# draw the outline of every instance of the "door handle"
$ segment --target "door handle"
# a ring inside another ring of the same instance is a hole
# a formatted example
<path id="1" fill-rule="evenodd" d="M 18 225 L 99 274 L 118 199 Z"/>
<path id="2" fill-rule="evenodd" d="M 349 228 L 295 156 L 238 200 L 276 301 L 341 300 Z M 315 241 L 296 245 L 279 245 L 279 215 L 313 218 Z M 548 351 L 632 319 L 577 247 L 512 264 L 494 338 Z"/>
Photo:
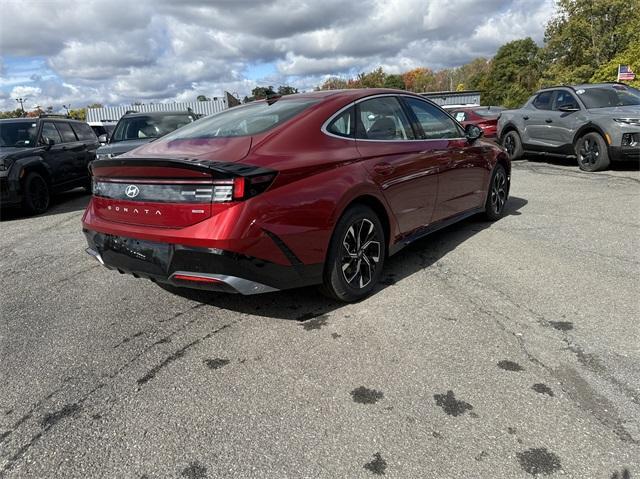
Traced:
<path id="1" fill-rule="evenodd" d="M 523 118 L 524 120 L 528 120 L 529 118 L 529 116 L 524 116 Z"/>
<path id="2" fill-rule="evenodd" d="M 545 122 L 547 123 L 551 123 L 554 121 L 551 119 L 546 119 Z"/>
<path id="3" fill-rule="evenodd" d="M 373 168 L 376 173 L 386 176 L 392 174 L 394 170 L 394 166 L 388 163 L 384 162 L 375 165 Z"/>

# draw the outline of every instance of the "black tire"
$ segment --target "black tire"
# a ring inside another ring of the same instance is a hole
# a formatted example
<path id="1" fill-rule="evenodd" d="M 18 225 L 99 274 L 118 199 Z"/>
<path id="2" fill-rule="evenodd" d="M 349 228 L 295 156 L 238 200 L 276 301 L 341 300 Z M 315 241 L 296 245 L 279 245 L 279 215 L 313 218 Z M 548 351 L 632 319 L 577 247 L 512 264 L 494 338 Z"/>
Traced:
<path id="1" fill-rule="evenodd" d="M 523 155 L 524 151 L 519 133 L 514 130 L 507 132 L 502 139 L 502 145 L 505 149 L 509 158 L 511 161 L 520 159 Z"/>
<path id="2" fill-rule="evenodd" d="M 382 273 L 386 251 L 386 243 L 384 230 L 381 221 L 374 211 L 365 205 L 356 205 L 351 207 L 345 212 L 336 225 L 328 251 L 324 274 L 324 280 L 321 290 L 326 296 L 346 302 L 354 302 L 364 298 L 372 292 L 379 280 Z"/>
<path id="3" fill-rule="evenodd" d="M 485 204 L 485 210 L 484 215 L 487 220 L 492 221 L 496 221 L 504 216 L 506 204 L 507 204 L 510 185 L 510 179 L 505 169 L 501 164 L 497 164 L 493 171 Z"/>
<path id="4" fill-rule="evenodd" d="M 49 208 L 50 202 L 50 194 L 49 187 L 45 179 L 38 173 L 32 172 L 27 174 L 27 175 L 23 183 L 23 208 L 30 214 L 40 214 L 44 212 Z"/>
<path id="5" fill-rule="evenodd" d="M 581 137 L 576 143 L 575 147 L 575 151 L 579 168 L 584 171 L 593 172 L 604 170 L 608 168 L 610 164 L 610 160 L 607 145 L 603 137 L 599 134 L 595 132 L 590 132 Z"/>

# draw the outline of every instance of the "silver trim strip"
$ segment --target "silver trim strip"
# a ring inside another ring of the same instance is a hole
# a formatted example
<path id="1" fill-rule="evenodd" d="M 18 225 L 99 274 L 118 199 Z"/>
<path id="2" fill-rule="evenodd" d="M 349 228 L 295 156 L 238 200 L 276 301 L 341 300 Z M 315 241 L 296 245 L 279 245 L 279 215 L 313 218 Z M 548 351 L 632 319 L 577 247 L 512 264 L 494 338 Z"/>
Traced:
<path id="1" fill-rule="evenodd" d="M 403 93 L 387 93 L 374 95 L 361 98 L 343 107 L 326 120 L 321 127 L 321 132 L 328 136 L 344 140 L 368 142 L 400 143 L 415 142 L 451 141 L 458 140 L 466 140 L 466 136 L 452 138 L 430 139 L 418 139 L 396 140 L 376 140 L 346 137 L 334 134 L 327 131 L 327 128 L 330 123 L 345 110 L 361 102 L 380 97 L 405 97 L 417 99 L 423 101 L 432 105 L 444 112 L 446 114 L 463 130 L 462 125 L 446 111 L 433 102 L 425 98 L 418 95 L 414 95 Z"/>
<path id="2" fill-rule="evenodd" d="M 168 278 L 172 283 L 179 286 L 184 286 L 183 282 L 174 281 L 173 277 L 176 275 L 183 275 L 213 279 L 220 281 L 228 285 L 243 295 L 251 295 L 277 291 L 279 290 L 264 284 L 233 276 L 218 274 L 213 274 L 196 272 L 180 271 L 176 271 Z"/>
<path id="3" fill-rule="evenodd" d="M 96 259 L 100 264 L 104 266 L 105 264 L 100 254 L 91 248 L 86 248 L 85 250 L 88 254 Z"/>

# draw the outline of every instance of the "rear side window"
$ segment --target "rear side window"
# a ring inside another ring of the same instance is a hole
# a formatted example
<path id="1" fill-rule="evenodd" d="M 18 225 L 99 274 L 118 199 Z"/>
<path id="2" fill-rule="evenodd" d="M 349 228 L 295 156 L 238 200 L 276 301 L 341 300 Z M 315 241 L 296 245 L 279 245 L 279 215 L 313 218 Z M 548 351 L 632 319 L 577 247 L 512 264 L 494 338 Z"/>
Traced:
<path id="1" fill-rule="evenodd" d="M 201 119 L 174 132 L 164 137 L 162 141 L 170 141 L 184 139 L 201 139 L 223 137 L 230 137 L 249 136 L 267 131 L 293 118 L 318 101 L 317 99 L 300 98 L 296 99 L 281 99 L 271 103 L 262 101 L 232 108 L 211 116 Z"/>
<path id="2" fill-rule="evenodd" d="M 416 139 L 410 123 L 396 97 L 380 97 L 364 101 L 358 104 L 357 125 L 356 134 L 357 138 L 375 140 L 399 141 Z"/>
<path id="3" fill-rule="evenodd" d="M 541 110 L 552 110 L 552 99 L 554 92 L 552 91 L 546 91 L 537 95 L 533 102 L 534 107 Z"/>
<path id="4" fill-rule="evenodd" d="M 84 123 L 73 123 L 71 125 L 77 136 L 79 140 L 84 141 L 96 141 L 97 138 L 92 128 L 88 124 Z"/>
<path id="5" fill-rule="evenodd" d="M 463 137 L 463 133 L 453 120 L 443 111 L 431 104 L 421 100 L 413 98 L 405 98 L 404 100 L 414 113 L 424 133 L 424 139 L 450 139 Z"/>
<path id="6" fill-rule="evenodd" d="M 338 136 L 347 137 L 353 137 L 355 129 L 355 110 L 353 106 L 344 111 L 330 122 L 326 130 L 330 133 Z"/>
<path id="7" fill-rule="evenodd" d="M 53 123 L 49 122 L 44 122 L 43 124 L 41 133 L 42 143 L 47 144 L 49 139 L 53 140 L 56 144 L 63 143 L 62 139 L 57 129 Z"/>
<path id="8" fill-rule="evenodd" d="M 78 140 L 71 126 L 67 123 L 61 122 L 56 122 L 56 126 L 61 135 L 64 142 L 74 142 Z"/>

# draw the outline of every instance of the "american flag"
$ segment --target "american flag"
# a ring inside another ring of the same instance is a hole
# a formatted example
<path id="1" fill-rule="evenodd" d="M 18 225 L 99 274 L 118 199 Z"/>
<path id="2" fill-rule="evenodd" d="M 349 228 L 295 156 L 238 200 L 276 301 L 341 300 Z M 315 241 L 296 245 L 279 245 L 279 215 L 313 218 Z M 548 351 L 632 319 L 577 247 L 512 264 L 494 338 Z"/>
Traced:
<path id="1" fill-rule="evenodd" d="M 618 74 L 618 81 L 622 81 L 624 80 L 628 81 L 633 80 L 635 79 L 635 75 L 633 71 L 629 65 L 619 65 Z"/>

